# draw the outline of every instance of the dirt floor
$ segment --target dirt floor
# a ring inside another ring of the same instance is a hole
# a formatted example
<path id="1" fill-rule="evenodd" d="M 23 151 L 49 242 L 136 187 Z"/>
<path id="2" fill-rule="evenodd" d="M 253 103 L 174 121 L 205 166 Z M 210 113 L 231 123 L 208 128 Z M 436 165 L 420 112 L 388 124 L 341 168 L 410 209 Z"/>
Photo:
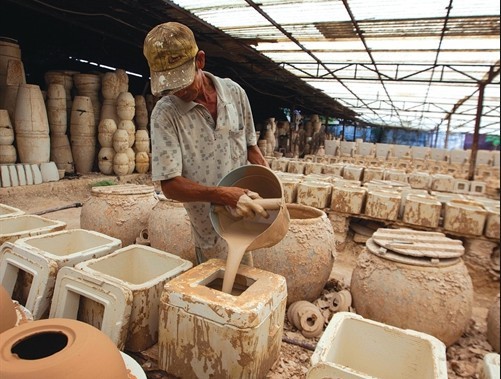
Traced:
<path id="1" fill-rule="evenodd" d="M 0 188 L 0 203 L 18 208 L 28 213 L 42 214 L 46 218 L 67 222 L 67 229 L 79 228 L 81 206 L 90 195 L 91 185 L 104 180 L 112 180 L 117 183 L 152 184 L 148 175 L 135 174 L 120 178 L 93 174 L 84 177 L 66 178 L 58 182 L 11 188 Z M 482 262 L 482 258 L 471 258 L 467 264 L 474 286 L 475 291 L 473 312 L 470 324 L 461 338 L 447 349 L 448 378 L 479 378 L 479 367 L 485 354 L 494 350 L 486 339 L 488 309 L 499 293 L 499 255 L 497 255 L 497 268 L 488 263 Z M 319 338 L 306 338 L 286 320 L 284 328 L 284 336 L 279 359 L 269 373 L 267 378 L 304 378 L 310 366 L 310 358 Z M 346 241 L 339 246 L 331 277 L 322 296 L 329 296 L 329 293 L 349 288 L 351 273 L 355 266 L 357 257 L 365 245 L 354 241 L 350 232 Z M 156 346 L 141 354 L 132 355 L 143 367 L 149 379 L 168 378 L 172 377 L 157 369 L 155 361 Z M 476 250 L 484 248 L 489 251 L 477 255 L 490 257 L 493 244 L 474 241 Z M 470 246 L 472 241 L 466 241 L 465 246 Z M 66 209 L 56 210 L 61 207 Z"/>

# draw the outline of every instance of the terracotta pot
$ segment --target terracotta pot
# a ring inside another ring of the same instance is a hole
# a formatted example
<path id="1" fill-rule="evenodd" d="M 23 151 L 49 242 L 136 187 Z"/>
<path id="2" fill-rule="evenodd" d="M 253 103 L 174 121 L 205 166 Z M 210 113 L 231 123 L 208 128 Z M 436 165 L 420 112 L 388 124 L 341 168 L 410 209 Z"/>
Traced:
<path id="1" fill-rule="evenodd" d="M 113 148 L 109 147 L 102 147 L 99 152 L 98 155 L 98 165 L 100 172 L 106 175 L 112 175 L 113 173 L 113 162 L 115 154 L 115 152 Z"/>
<path id="2" fill-rule="evenodd" d="M 301 300 L 313 301 L 319 297 L 331 273 L 335 258 L 335 245 L 333 228 L 325 212 L 315 208 L 298 204 L 287 204 L 290 220 L 288 231 L 283 239 L 274 246 L 267 248 L 252 251 L 254 266 L 283 276 L 287 279 L 288 304 Z"/>
<path id="3" fill-rule="evenodd" d="M 0 333 L 1 333 L 15 326 L 17 322 L 17 314 L 15 309 L 15 305 L 11 297 L 5 288 L 0 284 Z"/>
<path id="4" fill-rule="evenodd" d="M 152 210 L 148 222 L 148 233 L 150 246 L 176 255 L 191 262 L 196 266 L 195 250 L 190 221 L 187 213 L 182 203 L 164 198 L 160 198 L 158 202 Z"/>
<path id="5" fill-rule="evenodd" d="M 98 140 L 101 147 L 113 147 L 113 135 L 117 129 L 117 125 L 113 119 L 101 119 L 98 125 Z"/>
<path id="6" fill-rule="evenodd" d="M 61 379 L 71 378 L 76 379 L 102 378 L 119 379 L 129 379 L 128 371 L 120 351 L 106 335 L 98 329 L 88 324 L 75 320 L 55 318 L 55 319 L 38 320 L 12 328 L 3 333 L 0 346 L 0 376 L 4 379 L 38 379 L 42 378 Z"/>
<path id="7" fill-rule="evenodd" d="M 129 159 L 128 155 L 124 152 L 116 152 L 113 159 L 113 172 L 118 176 L 123 176 L 128 174 L 129 168 Z"/>
<path id="8" fill-rule="evenodd" d="M 372 238 L 367 241 L 368 247 L 359 256 L 351 277 L 351 292 L 356 312 L 366 318 L 404 329 L 411 329 L 432 335 L 449 346 L 459 339 L 467 327 L 471 317 L 473 300 L 473 285 L 467 269 L 462 259 L 455 257 L 439 259 L 434 257 L 434 263 L 424 264 L 419 257 L 402 256 L 393 261 L 393 257 L 399 256 L 385 249 L 378 251 L 378 247 L 372 247 L 373 242 Z M 441 254 L 435 251 L 437 257 Z"/>
<path id="9" fill-rule="evenodd" d="M 500 298 L 499 293 L 488 310 L 487 321 L 487 339 L 495 351 L 499 354 L 500 352 Z"/>
<path id="10" fill-rule="evenodd" d="M 123 185 L 118 185 L 98 187 L 93 187 L 91 191 L 91 197 L 83 203 L 80 219 L 81 228 L 97 231 L 116 238 L 121 239 L 123 248 L 134 243 L 141 231 L 148 226 L 148 220 L 151 212 L 157 201 L 154 187 L 146 185 L 125 184 Z"/>

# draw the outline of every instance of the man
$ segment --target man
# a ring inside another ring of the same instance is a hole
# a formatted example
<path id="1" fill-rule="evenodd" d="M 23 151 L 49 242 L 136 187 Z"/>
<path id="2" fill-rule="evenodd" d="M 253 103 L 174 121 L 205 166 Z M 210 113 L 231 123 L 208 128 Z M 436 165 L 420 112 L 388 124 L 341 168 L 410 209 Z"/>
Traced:
<path id="1" fill-rule="evenodd" d="M 183 202 L 191 221 L 198 264 L 211 257 L 225 257 L 227 244 L 219 238 L 211 223 L 209 216 L 211 204 L 226 206 L 233 214 L 243 217 L 252 217 L 257 214 L 267 216 L 266 211 L 252 199 L 260 198 L 258 194 L 239 187 L 217 187 L 218 182 L 232 170 L 248 163 L 269 166 L 256 145 L 256 138 L 250 105 L 245 91 L 236 83 L 229 79 L 222 79 L 204 71 L 205 63 L 205 51 L 199 50 L 192 31 L 184 25 L 176 22 L 169 22 L 155 26 L 145 38 L 143 51 L 150 68 L 152 95 L 163 97 L 156 103 L 151 116 L 152 166 L 152 180 L 161 182 L 161 188 L 166 197 Z"/>

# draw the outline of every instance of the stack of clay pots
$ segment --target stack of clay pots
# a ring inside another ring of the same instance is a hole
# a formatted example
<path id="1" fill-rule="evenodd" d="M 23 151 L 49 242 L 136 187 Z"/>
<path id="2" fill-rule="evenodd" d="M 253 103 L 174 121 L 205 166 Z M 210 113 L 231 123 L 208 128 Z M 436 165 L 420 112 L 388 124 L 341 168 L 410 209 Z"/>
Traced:
<path id="1" fill-rule="evenodd" d="M 71 91 L 73 87 L 73 80 L 72 73 L 67 71 L 61 71 L 56 70 L 52 71 L 49 71 L 45 73 L 44 77 L 47 88 L 51 84 L 62 84 L 65 90 L 66 100 L 66 106 L 67 118 L 69 121 L 71 117 L 72 103 L 72 96 Z"/>
<path id="2" fill-rule="evenodd" d="M 130 174 L 134 172 L 135 166 L 135 153 L 131 146 L 134 146 L 136 130 L 133 120 L 135 112 L 135 101 L 133 95 L 129 92 L 121 92 L 118 96 L 116 101 L 117 113 L 120 120 L 117 126 L 117 130 L 124 130 L 127 132 L 128 144 L 127 149 L 124 151 L 128 158 L 128 169 L 126 174 Z M 124 175 L 122 170 L 119 172 L 115 171 L 115 175 Z"/>
<path id="3" fill-rule="evenodd" d="M 26 80 L 24 71 L 24 67 L 21 58 L 21 50 L 16 40 L 6 37 L 0 37 L 0 109 L 6 109 L 8 112 L 12 123 L 14 119 L 14 112 L 17 95 L 18 87 L 21 84 L 26 84 Z"/>
<path id="4" fill-rule="evenodd" d="M 102 102 L 100 118 L 101 120 L 106 119 L 112 119 L 118 124 L 119 120 L 118 116 L 116 112 L 116 98 L 118 97 L 120 89 L 119 79 L 118 75 L 114 72 L 107 72 L 102 76 L 101 83 Z"/>
<path id="5" fill-rule="evenodd" d="M 50 132 L 50 160 L 54 162 L 59 169 L 64 169 L 66 173 L 74 173 L 74 163 L 69 140 L 67 134 L 67 121 L 66 98 L 65 88 L 62 84 L 52 83 L 48 85 L 46 105 Z"/>
<path id="6" fill-rule="evenodd" d="M 135 101 L 135 114 L 134 121 L 136 126 L 138 130 L 147 130 L 149 119 L 149 115 L 148 111 L 145 97 L 141 95 L 137 95 L 134 97 Z"/>
<path id="7" fill-rule="evenodd" d="M 96 152 L 97 133 L 92 103 L 90 98 L 86 96 L 75 96 L 73 100 L 70 123 L 71 148 L 75 165 L 75 169 L 77 173 L 84 174 L 92 172 L 94 164 Z"/>
<path id="8" fill-rule="evenodd" d="M 16 163 L 17 159 L 17 153 L 16 149 L 14 145 L 14 130 L 11 123 L 9 115 L 7 110 L 0 109 L 0 164 L 9 164 Z"/>
<path id="9" fill-rule="evenodd" d="M 99 97 L 99 93 L 101 88 L 101 78 L 99 74 L 82 73 L 78 73 L 73 75 L 73 79 L 74 85 L 77 91 L 77 95 L 82 96 L 86 96 L 90 98 L 93 108 L 95 123 L 98 126 L 100 119 L 100 113 L 101 105 Z"/>
<path id="10" fill-rule="evenodd" d="M 141 129 L 136 131 L 134 148 L 135 154 L 135 168 L 138 173 L 145 173 L 149 171 L 150 165 L 150 140 L 149 135 L 147 130 Z"/>
<path id="11" fill-rule="evenodd" d="M 98 141 L 101 147 L 98 154 L 98 167 L 101 173 L 108 175 L 112 175 L 114 171 L 113 168 L 113 162 L 115 154 L 115 150 L 113 146 L 113 136 L 117 129 L 117 125 L 113 119 L 102 119 L 98 126 Z M 127 139 L 127 146 L 128 144 L 128 137 Z"/>

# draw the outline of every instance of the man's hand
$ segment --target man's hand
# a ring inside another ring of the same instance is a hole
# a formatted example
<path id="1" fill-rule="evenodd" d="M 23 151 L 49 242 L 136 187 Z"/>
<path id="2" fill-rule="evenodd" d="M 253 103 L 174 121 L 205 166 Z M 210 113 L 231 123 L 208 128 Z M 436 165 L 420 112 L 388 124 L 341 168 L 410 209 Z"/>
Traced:
<path id="1" fill-rule="evenodd" d="M 246 218 L 252 218 L 256 216 L 256 215 L 260 215 L 265 218 L 268 218 L 269 216 L 265 209 L 253 200 L 262 198 L 256 192 L 248 191 L 243 195 L 239 199 L 237 203 L 235 208 L 229 207 L 230 213 L 235 216 Z"/>

